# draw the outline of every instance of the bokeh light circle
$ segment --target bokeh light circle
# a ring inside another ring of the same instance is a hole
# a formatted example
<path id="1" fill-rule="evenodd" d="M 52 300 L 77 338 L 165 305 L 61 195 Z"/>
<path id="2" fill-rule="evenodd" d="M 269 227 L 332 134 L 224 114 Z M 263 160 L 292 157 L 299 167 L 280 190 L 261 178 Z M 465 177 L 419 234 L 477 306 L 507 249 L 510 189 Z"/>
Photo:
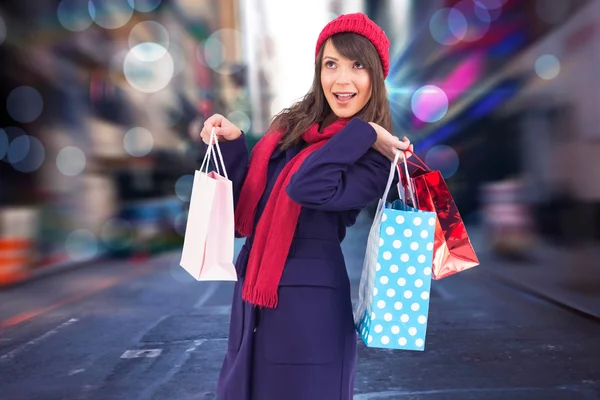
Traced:
<path id="1" fill-rule="evenodd" d="M 497 19 L 502 13 L 502 5 L 500 0 L 476 0 L 474 3 L 474 15 L 480 20 L 484 22 L 491 22 Z M 498 8 L 497 4 L 501 4 Z"/>
<path id="2" fill-rule="evenodd" d="M 454 8 L 449 8 L 445 7 L 440 9 L 433 14 L 430 21 L 430 31 L 433 38 L 439 43 L 443 45 L 452 45 L 457 43 L 465 37 L 468 27 L 466 18 L 460 11 Z"/>
<path id="3" fill-rule="evenodd" d="M 183 201 L 188 202 L 190 201 L 192 188 L 193 185 L 194 175 L 187 174 L 182 176 L 176 181 L 175 186 L 175 193 L 178 198 Z"/>
<path id="4" fill-rule="evenodd" d="M 156 21 L 143 21 L 134 26 L 130 32 L 128 42 L 131 49 L 136 57 L 143 61 L 155 61 L 163 57 L 169 48 L 170 42 L 169 34 L 166 28 Z"/>
<path id="5" fill-rule="evenodd" d="M 199 59 L 204 61 L 206 64 L 208 66 L 214 70 L 218 70 L 224 62 L 225 56 L 225 47 L 219 38 L 215 37 L 209 37 L 204 44 L 203 49 L 204 55 Z"/>
<path id="6" fill-rule="evenodd" d="M 80 32 L 90 27 L 93 22 L 88 9 L 89 6 L 87 0 L 61 0 L 57 8 L 57 16 L 60 23 L 67 30 L 75 32 Z"/>
<path id="7" fill-rule="evenodd" d="M 449 104 L 448 98 L 444 91 L 435 85 L 427 85 L 416 90 L 411 99 L 411 105 L 414 115 L 422 121 L 431 123 L 441 120 L 446 114 L 448 110 Z"/>
<path id="8" fill-rule="evenodd" d="M 472 0 L 462 0 L 454 6 L 454 10 L 463 15 L 466 21 L 466 31 L 461 40 L 468 42 L 473 42 L 479 40 L 489 31 L 490 26 L 490 22 L 492 19 L 486 6 L 488 13 L 488 18 L 479 18 L 475 11 L 479 8 Z M 496 10 L 501 12 L 501 8 Z M 480 9 L 479 13 L 482 13 Z"/>
<path id="9" fill-rule="evenodd" d="M 433 170 L 439 170 L 444 178 L 449 178 L 455 174 L 459 167 L 459 158 L 457 153 L 452 147 L 444 145 L 439 145 L 431 148 L 427 153 L 425 157 L 425 163 Z"/>
<path id="10" fill-rule="evenodd" d="M 14 138 L 10 143 L 8 149 L 7 157 L 7 161 L 12 164 L 17 163 L 25 159 L 29 152 L 31 147 L 31 136 L 23 134 Z"/>
<path id="11" fill-rule="evenodd" d="M 136 11 L 141 12 L 151 12 L 158 8 L 162 2 L 162 0 L 127 0 L 131 7 L 135 9 Z"/>
<path id="12" fill-rule="evenodd" d="M 141 157 L 145 156 L 150 153 L 153 147 L 154 143 L 154 139 L 152 133 L 146 129 L 141 127 L 136 127 L 129 130 L 125 135 L 123 141 L 125 151 L 132 156 L 137 157 Z"/>
<path id="13" fill-rule="evenodd" d="M 541 78 L 546 80 L 550 80 L 555 78 L 559 75 L 561 67 L 560 66 L 560 62 L 556 56 L 549 54 L 540 56 L 535 63 L 535 70 L 537 75 Z"/>
<path id="14" fill-rule="evenodd" d="M 28 123 L 32 122 L 38 118 L 42 112 L 43 108 L 43 100 L 41 95 L 35 88 L 27 86 L 21 86 L 12 90 L 7 97 L 6 106 L 8 112 L 13 120 L 23 123 Z"/>
<path id="15" fill-rule="evenodd" d="M 45 160 L 45 149 L 42 143 L 36 138 L 28 135 L 24 135 L 17 138 L 12 141 L 9 150 L 9 162 L 11 162 L 14 169 L 21 172 L 26 173 L 32 172 L 38 170 Z M 21 158 L 20 154 L 17 161 L 10 161 L 10 152 L 12 147 L 19 147 L 21 152 L 22 151 L 26 152 Z"/>
<path id="16" fill-rule="evenodd" d="M 152 42 L 145 42 L 137 45 L 132 48 L 130 52 L 134 57 L 143 62 L 147 62 L 148 63 L 158 61 L 166 55 L 168 50 L 160 44 Z"/>
<path id="17" fill-rule="evenodd" d="M 11 151 L 11 147 L 12 141 L 17 138 L 22 136 L 27 137 L 27 133 L 20 128 L 15 126 L 10 126 L 3 128 L 4 135 L 0 134 L 0 157 L 2 154 L 2 149 L 4 149 L 4 153 L 2 158 L 8 163 L 20 161 L 19 154 L 21 155 L 21 160 L 25 156 L 28 150 L 28 147 L 24 149 L 22 147 L 23 143 L 19 145 L 12 147 L 12 152 L 16 152 L 16 154 L 10 155 Z M 5 137 L 5 140 L 1 140 L 2 137 Z M 26 144 L 28 145 L 28 141 Z"/>
<path id="18" fill-rule="evenodd" d="M 73 146 L 67 146 L 59 151 L 56 162 L 57 163 L 57 167 L 61 173 L 67 176 L 74 176 L 78 175 L 85 169 L 86 163 L 86 157 L 83 151 L 77 147 Z"/>
<path id="19" fill-rule="evenodd" d="M 91 231 L 83 229 L 78 229 L 69 234 L 65 243 L 65 250 L 69 258 L 75 261 L 85 261 L 93 259 L 98 253 L 98 244 L 94 235 Z"/>
<path id="20" fill-rule="evenodd" d="M 244 132 L 249 132 L 251 125 L 251 120 L 249 116 L 245 113 L 241 111 L 234 111 L 228 114 L 227 118 L 241 130 Z"/>
<path id="21" fill-rule="evenodd" d="M 133 15 L 133 9 L 130 5 L 127 0 L 89 0 L 88 6 L 88 10 L 91 17 L 96 24 L 106 29 L 115 29 L 123 27 L 124 25 L 128 23 Z"/>
<path id="22" fill-rule="evenodd" d="M 143 45 L 139 45 L 129 51 L 125 58 L 123 68 L 125 77 L 131 86 L 140 91 L 146 93 L 153 93 L 163 89 L 169 84 L 173 76 L 174 70 L 174 66 L 173 59 L 167 50 L 161 57 L 151 61 L 144 61 L 144 59 L 153 58 L 154 50 L 149 52 L 148 49 L 155 49 L 155 51 L 162 51 L 156 47 L 162 48 L 162 46 L 153 43 L 149 46 Z M 137 57 L 139 53 L 147 54 L 141 58 Z"/>
<path id="23" fill-rule="evenodd" d="M 115 218 L 111 218 L 104 223 L 101 229 L 100 237 L 107 248 L 117 250 L 125 249 L 131 245 L 134 239 L 135 230 L 131 222 L 123 219 Z"/>
<path id="24" fill-rule="evenodd" d="M 226 44 L 231 43 L 236 43 L 239 47 L 244 43 L 242 34 L 238 30 L 232 29 L 220 29 L 211 34 L 204 43 L 204 61 L 210 68 L 219 73 L 224 74 L 232 74 L 240 71 L 243 67 L 243 65 L 237 64 L 231 64 L 229 65 L 225 63 L 226 53 Z M 202 61 L 201 57 L 198 58 Z"/>
<path id="25" fill-rule="evenodd" d="M 501 14 L 500 10 L 490 10 L 483 6 L 479 3 L 475 3 L 474 13 L 475 17 L 479 19 L 480 21 L 489 23 L 497 19 Z"/>

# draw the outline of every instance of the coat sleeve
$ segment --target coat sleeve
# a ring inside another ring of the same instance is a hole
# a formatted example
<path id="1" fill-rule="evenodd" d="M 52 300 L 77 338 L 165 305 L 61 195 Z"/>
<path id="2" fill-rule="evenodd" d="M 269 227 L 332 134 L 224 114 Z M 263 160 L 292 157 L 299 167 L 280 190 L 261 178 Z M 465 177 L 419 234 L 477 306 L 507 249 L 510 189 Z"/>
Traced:
<path id="1" fill-rule="evenodd" d="M 304 207 L 327 211 L 336 211 L 359 210 L 383 195 L 389 174 L 391 164 L 389 160 L 378 152 L 371 148 L 377 137 L 375 130 L 367 123 L 356 118 L 351 121 L 325 145 L 307 157 L 296 173 L 292 177 L 286 191 L 289 197 L 295 202 Z"/>
<path id="2" fill-rule="evenodd" d="M 219 144 L 225 166 L 229 179 L 232 183 L 234 199 L 234 207 L 236 207 L 243 184 L 247 173 L 249 162 L 249 153 L 245 135 L 242 131 L 242 135 L 238 138 L 232 141 L 223 142 Z M 214 171 L 213 160 L 210 161 Z M 206 152 L 208 146 L 204 144 Z M 218 154 L 216 154 L 219 164 Z"/>

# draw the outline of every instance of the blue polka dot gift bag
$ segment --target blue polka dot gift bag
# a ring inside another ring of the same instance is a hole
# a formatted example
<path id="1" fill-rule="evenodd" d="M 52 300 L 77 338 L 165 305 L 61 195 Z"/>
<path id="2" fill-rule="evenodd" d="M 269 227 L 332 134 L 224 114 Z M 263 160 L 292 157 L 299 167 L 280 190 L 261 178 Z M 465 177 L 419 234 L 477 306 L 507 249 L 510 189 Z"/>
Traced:
<path id="1" fill-rule="evenodd" d="M 392 165 L 385 193 L 379 202 L 368 240 L 359 289 L 359 298 L 354 310 L 354 319 L 356 330 L 367 347 L 424 351 L 425 345 L 431 283 L 434 233 L 436 219 L 435 212 L 422 211 L 409 206 L 403 201 L 397 200 L 392 203 L 386 201 L 394 176 L 400 153 L 398 152 Z"/>

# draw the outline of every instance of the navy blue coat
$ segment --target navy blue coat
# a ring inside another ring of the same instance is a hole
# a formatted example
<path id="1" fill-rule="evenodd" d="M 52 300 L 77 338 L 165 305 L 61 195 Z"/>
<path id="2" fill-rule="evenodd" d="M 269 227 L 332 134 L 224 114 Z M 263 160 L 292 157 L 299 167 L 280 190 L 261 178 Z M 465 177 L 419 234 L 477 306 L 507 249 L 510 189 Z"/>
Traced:
<path id="1" fill-rule="evenodd" d="M 278 308 L 274 309 L 260 309 L 240 299 L 249 253 L 252 248 L 253 237 L 249 237 L 240 252 L 236 264 L 239 279 L 234 290 L 227 352 L 216 389 L 220 400 L 348 400 L 353 398 L 353 391 L 357 341 L 354 328 L 349 279 L 340 245 L 346 234 L 346 228 L 354 224 L 357 216 L 365 206 L 381 197 L 385 189 L 390 167 L 390 161 L 372 148 L 377 136 L 374 129 L 367 123 L 356 118 L 351 121 L 323 147 L 309 156 L 292 178 L 286 190 L 291 199 L 302 206 L 297 226 L 279 286 Z M 221 144 L 221 148 L 229 176 L 233 183 L 236 204 L 246 173 L 249 157 L 244 135 L 239 139 Z M 284 167 L 303 147 L 304 142 L 284 152 L 276 150 L 269 161 L 267 186 L 258 206 L 255 224 L 260 217 L 277 178 Z"/>

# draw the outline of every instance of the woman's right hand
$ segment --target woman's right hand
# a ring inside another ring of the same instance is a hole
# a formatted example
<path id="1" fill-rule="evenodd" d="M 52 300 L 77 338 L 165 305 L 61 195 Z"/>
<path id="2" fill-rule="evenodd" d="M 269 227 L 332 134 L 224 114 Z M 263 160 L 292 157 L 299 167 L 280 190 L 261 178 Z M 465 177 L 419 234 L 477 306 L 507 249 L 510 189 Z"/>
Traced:
<path id="1" fill-rule="evenodd" d="M 209 144 L 211 131 L 214 126 L 215 132 L 216 137 L 219 142 L 235 140 L 242 135 L 242 131 L 235 125 L 223 116 L 219 114 L 214 114 L 205 121 L 203 128 L 200 133 L 200 136 L 205 144 Z"/>
<path id="2" fill-rule="evenodd" d="M 413 146 L 405 135 L 402 141 L 397 137 L 393 135 L 384 128 L 373 122 L 368 122 L 375 130 L 377 134 L 377 139 L 372 147 L 386 157 L 391 161 L 394 161 L 397 150 L 403 151 L 408 150 L 413 151 Z M 401 156 L 400 161 L 404 161 L 404 152 Z M 410 159 L 410 154 L 406 157 Z"/>

